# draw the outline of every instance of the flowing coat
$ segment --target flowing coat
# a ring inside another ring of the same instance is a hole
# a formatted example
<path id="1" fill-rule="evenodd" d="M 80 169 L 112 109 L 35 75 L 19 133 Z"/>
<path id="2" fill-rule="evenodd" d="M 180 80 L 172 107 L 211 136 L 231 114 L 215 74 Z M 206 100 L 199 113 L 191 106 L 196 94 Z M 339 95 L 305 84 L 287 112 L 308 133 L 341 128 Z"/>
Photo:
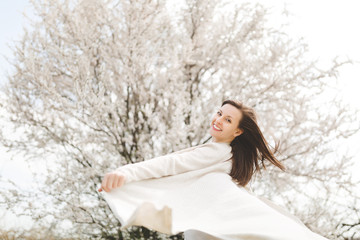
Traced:
<path id="1" fill-rule="evenodd" d="M 141 226 L 164 233 L 173 235 L 190 230 L 198 231 L 208 235 L 207 239 L 242 240 L 324 240 L 328 239 L 313 232 L 303 224 L 300 220 L 285 209 L 265 198 L 255 195 L 249 188 L 238 185 L 229 175 L 232 165 L 231 159 L 232 155 L 230 143 L 210 142 L 162 156 L 136 163 L 122 166 L 116 169 L 125 176 L 125 183 L 122 187 L 113 189 L 109 192 L 101 191 L 102 195 L 121 224 L 121 231 L 131 226 Z"/>

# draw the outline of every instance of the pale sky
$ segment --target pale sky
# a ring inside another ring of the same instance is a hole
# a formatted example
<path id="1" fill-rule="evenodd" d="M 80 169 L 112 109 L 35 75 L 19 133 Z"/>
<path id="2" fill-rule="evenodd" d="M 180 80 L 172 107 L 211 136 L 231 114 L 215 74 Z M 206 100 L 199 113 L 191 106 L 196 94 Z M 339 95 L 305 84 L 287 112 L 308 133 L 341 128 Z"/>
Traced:
<path id="1" fill-rule="evenodd" d="M 265 5 L 273 7 L 273 12 L 276 13 L 284 9 L 284 3 L 286 3 L 286 8 L 290 13 L 289 17 L 290 23 L 289 33 L 296 37 L 303 36 L 309 45 L 309 51 L 326 65 L 334 56 L 348 57 L 356 61 L 353 65 L 344 67 L 341 69 L 339 77 L 339 90 L 344 94 L 344 98 L 347 102 L 351 103 L 353 108 L 360 108 L 360 34 L 358 25 L 360 22 L 360 1 L 354 0 L 342 0 L 332 1 L 318 0 L 314 1 L 306 0 L 299 1 L 291 0 L 257 0 Z M 12 44 L 14 40 L 18 39 L 22 32 L 22 26 L 27 22 L 22 16 L 22 12 L 26 10 L 31 15 L 28 1 L 24 0 L 14 0 L 10 1 L 0 1 L 0 55 L 0 85 L 6 82 L 5 74 L 10 67 L 2 56 L 12 57 L 11 52 L 6 44 Z M 14 160 L 10 161 L 10 155 L 5 153 L 4 149 L 0 147 L 0 177 L 9 178 L 21 185 L 26 187 L 31 181 L 31 175 L 27 168 L 19 157 Z M 353 160 L 357 162 L 353 172 L 359 173 L 360 168 L 360 147 L 357 147 L 360 140 L 360 134 L 358 134 L 342 144 L 349 147 L 350 152 L 358 154 Z M 0 226 L 10 226 L 8 222 L 0 221 Z M 271 19 L 275 23 L 280 20 L 274 15 Z M 25 220 L 17 221 L 18 225 L 23 223 L 21 221 L 30 222 Z M 0 209 L 0 219 L 3 213 Z"/>

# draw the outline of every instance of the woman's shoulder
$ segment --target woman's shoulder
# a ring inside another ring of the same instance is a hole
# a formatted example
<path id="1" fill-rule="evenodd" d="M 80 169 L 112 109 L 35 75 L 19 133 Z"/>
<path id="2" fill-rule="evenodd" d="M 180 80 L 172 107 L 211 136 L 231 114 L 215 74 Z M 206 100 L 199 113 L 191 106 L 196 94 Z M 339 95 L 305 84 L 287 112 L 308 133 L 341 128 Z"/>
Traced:
<path id="1" fill-rule="evenodd" d="M 178 151 L 173 152 L 173 154 L 177 154 L 190 151 L 201 148 L 206 149 L 213 149 L 216 151 L 226 151 L 231 150 L 231 147 L 229 143 L 224 142 L 220 142 L 208 141 L 208 142 L 191 147 L 186 148 Z"/>
<path id="2" fill-rule="evenodd" d="M 218 151 L 231 152 L 232 148 L 230 144 L 231 143 L 223 142 L 218 142 L 210 141 L 202 145 L 205 147 L 206 146 L 215 150 L 216 151 Z"/>

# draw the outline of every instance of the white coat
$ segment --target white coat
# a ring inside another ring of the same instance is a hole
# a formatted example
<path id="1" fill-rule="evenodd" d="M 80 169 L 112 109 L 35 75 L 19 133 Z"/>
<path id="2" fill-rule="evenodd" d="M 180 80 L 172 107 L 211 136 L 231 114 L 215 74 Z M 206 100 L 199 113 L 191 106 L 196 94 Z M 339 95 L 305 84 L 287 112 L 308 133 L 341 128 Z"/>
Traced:
<path id="1" fill-rule="evenodd" d="M 232 157 L 230 143 L 211 142 L 207 143 L 148 160 L 119 167 L 116 171 L 121 172 L 125 177 L 125 183 L 122 187 L 114 189 L 109 192 L 102 191 L 103 196 L 120 222 L 122 231 L 131 226 L 143 226 L 153 230 L 172 235 L 177 233 L 194 231 L 207 235 L 206 239 L 245 240 L 325 240 L 327 239 L 313 232 L 308 228 L 296 217 L 291 214 L 285 209 L 266 199 L 255 195 L 250 189 L 236 184 L 229 174 L 231 169 L 231 160 L 226 161 Z"/>

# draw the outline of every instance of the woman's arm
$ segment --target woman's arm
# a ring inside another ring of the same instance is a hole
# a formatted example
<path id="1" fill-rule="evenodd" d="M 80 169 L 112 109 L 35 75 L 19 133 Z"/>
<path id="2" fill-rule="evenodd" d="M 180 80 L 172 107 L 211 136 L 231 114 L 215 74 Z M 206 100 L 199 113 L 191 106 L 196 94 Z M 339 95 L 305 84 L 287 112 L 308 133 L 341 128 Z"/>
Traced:
<path id="1" fill-rule="evenodd" d="M 124 184 L 135 181 L 139 181 L 144 179 L 155 178 L 183 173 L 189 171 L 203 168 L 228 160 L 231 156 L 231 146 L 227 143 L 222 143 L 210 142 L 208 143 L 185 149 L 166 155 L 137 163 L 125 165 L 118 168 L 112 172 L 105 174 L 101 186 L 98 190 L 100 193 L 103 189 L 108 192 L 115 188 L 120 187 Z"/>
<path id="2" fill-rule="evenodd" d="M 209 142 L 198 146 L 186 149 L 166 155 L 135 163 L 122 166 L 116 169 L 115 171 L 120 173 L 125 176 L 125 183 L 129 183 L 129 182 L 152 178 L 159 178 L 165 176 L 174 175 L 189 171 L 203 168 L 225 160 L 224 157 L 231 152 L 231 147 L 226 143 Z"/>

